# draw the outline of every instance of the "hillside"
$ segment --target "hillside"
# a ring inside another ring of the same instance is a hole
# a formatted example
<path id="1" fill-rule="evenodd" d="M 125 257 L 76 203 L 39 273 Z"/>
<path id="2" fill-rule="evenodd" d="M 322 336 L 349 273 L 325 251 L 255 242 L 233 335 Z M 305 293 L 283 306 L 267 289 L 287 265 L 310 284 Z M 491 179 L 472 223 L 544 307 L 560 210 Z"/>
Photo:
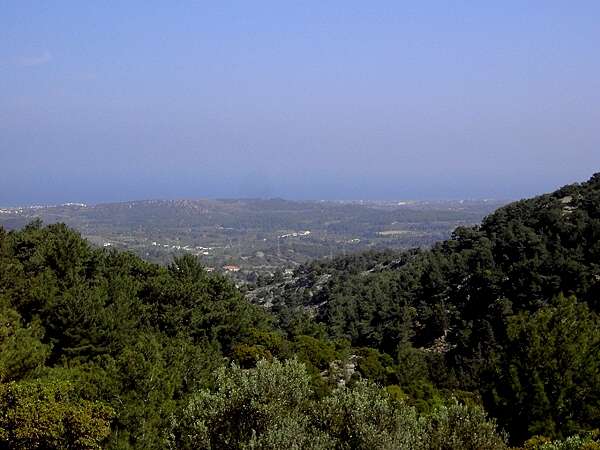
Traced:
<path id="1" fill-rule="evenodd" d="M 259 279 L 254 289 L 243 294 L 228 278 L 208 270 L 190 253 L 165 266 L 147 262 L 130 253 L 93 246 L 65 224 L 42 225 L 38 220 L 18 230 L 0 229 L 0 448 L 152 448 L 449 449 L 505 449 L 508 443 L 538 450 L 597 447 L 600 409 L 600 174 L 586 182 L 502 207 L 475 227 L 457 227 L 451 238 L 425 250 L 368 252 L 307 263 L 288 273 Z"/>
<path id="2" fill-rule="evenodd" d="M 535 433 L 563 435 L 584 428 L 597 428 L 600 424 L 599 396 L 600 334 L 597 315 L 600 307 L 600 175 L 594 175 L 588 182 L 567 186 L 552 193 L 506 205 L 486 218 L 480 226 L 456 229 L 451 239 L 438 244 L 428 251 L 366 253 L 306 264 L 300 267 L 287 279 L 257 287 L 247 295 L 252 301 L 270 306 L 281 318 L 283 326 L 294 327 L 286 321 L 293 311 L 304 310 L 334 339 L 347 338 L 353 346 L 377 348 L 380 361 L 418 361 L 416 372 L 399 383 L 406 389 L 415 389 L 413 377 L 424 379 L 439 387 L 479 392 L 487 408 L 518 439 Z M 398 383 L 397 378 L 381 375 L 380 383 Z"/>
<path id="3" fill-rule="evenodd" d="M 485 218 L 480 226 L 455 228 L 451 239 L 437 244 L 429 251 L 412 250 L 408 252 L 390 250 L 361 252 L 328 260 L 312 261 L 298 267 L 288 279 L 258 287 L 248 294 L 252 298 L 269 289 L 278 290 L 275 300 L 288 305 L 322 303 L 329 300 L 325 296 L 315 297 L 313 292 L 322 290 L 324 277 L 329 279 L 328 287 L 353 278 L 369 281 L 384 274 L 396 274 L 416 271 L 423 272 L 444 261 L 471 253 L 486 259 L 491 271 L 508 272 L 498 288 L 503 294 L 522 299 L 543 299 L 558 292 L 583 295 L 586 301 L 594 302 L 600 291 L 599 249 L 600 239 L 597 220 L 599 216 L 599 176 L 595 175 L 586 183 L 567 186 L 553 193 L 513 203 L 500 208 Z M 518 273 L 521 264 L 533 269 L 530 274 Z M 521 277 L 539 274 L 538 283 Z M 297 298 L 303 290 L 312 292 L 304 298 Z"/>
<path id="4" fill-rule="evenodd" d="M 0 449 L 18 449 L 162 449 L 167 448 L 204 449 L 281 448 L 317 449 L 376 448 L 428 449 L 450 441 L 455 449 L 468 447 L 505 448 L 505 437 L 479 406 L 447 399 L 426 411 L 414 408 L 399 391 L 388 392 L 356 372 L 357 355 L 346 341 L 332 342 L 309 325 L 290 334 L 273 326 L 274 316 L 246 302 L 231 282 L 219 274 L 207 273 L 196 258 L 188 254 L 165 267 L 143 261 L 132 254 L 93 247 L 63 223 L 44 227 L 36 221 L 19 231 L 7 232 L 0 227 Z"/>

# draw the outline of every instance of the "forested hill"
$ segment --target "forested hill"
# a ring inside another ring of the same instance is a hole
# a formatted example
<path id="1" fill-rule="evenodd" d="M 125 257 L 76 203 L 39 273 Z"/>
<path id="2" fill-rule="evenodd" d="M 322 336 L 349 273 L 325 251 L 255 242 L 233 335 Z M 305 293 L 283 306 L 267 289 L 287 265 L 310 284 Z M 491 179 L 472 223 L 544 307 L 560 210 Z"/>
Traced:
<path id="1" fill-rule="evenodd" d="M 419 293 L 440 295 L 454 287 L 461 291 L 469 289 L 478 277 L 486 279 L 485 287 L 480 285 L 477 292 L 465 292 L 466 297 L 476 294 L 490 301 L 506 296 L 522 307 L 539 305 L 558 293 L 578 295 L 595 307 L 600 293 L 600 222 L 600 173 L 585 183 L 566 186 L 550 194 L 516 202 L 500 208 L 484 219 L 481 226 L 456 228 L 450 239 L 435 245 L 431 250 L 402 252 L 393 251 L 357 253 L 331 260 L 317 260 L 301 266 L 294 273 L 294 278 L 285 282 L 278 280 L 279 287 L 285 289 L 285 294 L 275 299 L 289 305 L 290 301 L 307 305 L 321 304 L 327 309 L 331 308 L 328 289 L 337 284 L 339 280 L 354 276 L 368 283 L 382 273 L 411 274 L 419 277 Z M 315 280 L 331 279 L 320 296 L 312 295 L 322 289 L 312 289 Z M 398 289 L 405 293 L 418 286 L 396 283 L 389 288 Z M 453 277 L 442 276 L 441 271 Z M 307 293 L 304 298 L 297 294 Z"/>
<path id="2" fill-rule="evenodd" d="M 554 193 L 512 204 L 489 216 L 479 228 L 457 228 L 452 238 L 427 251 L 368 253 L 301 266 L 290 280 L 276 280 L 268 308 L 252 305 L 226 277 L 207 272 L 197 258 L 187 254 L 165 267 L 147 262 L 129 253 L 93 247 L 76 232 L 61 223 L 44 226 L 38 221 L 12 232 L 0 228 L 0 448 L 68 448 L 345 449 L 504 449 L 508 442 L 530 449 L 598 448 L 600 421 L 600 175 L 586 183 L 566 187 Z"/>
<path id="3" fill-rule="evenodd" d="M 405 391 L 420 392 L 419 383 L 430 383 L 438 388 L 455 389 L 479 393 L 489 411 L 519 440 L 534 434 L 561 435 L 600 427 L 600 331 L 597 313 L 600 307 L 600 175 L 596 174 L 586 183 L 570 185 L 549 194 L 507 205 L 486 218 L 480 227 L 457 228 L 452 237 L 428 251 L 369 253 L 310 263 L 296 270 L 292 279 L 261 287 L 250 293 L 251 299 L 267 299 L 284 323 L 291 311 L 308 308 L 332 339 L 348 338 L 353 346 L 376 348 L 380 362 L 389 373 L 382 371 L 378 377 L 379 382 L 399 384 Z"/>
<path id="4" fill-rule="evenodd" d="M 19 231 L 7 232 L 0 228 L 0 449 L 166 449 L 280 449 L 383 449 L 476 448 L 505 449 L 505 437 L 477 404 L 460 402 L 449 397 L 417 408 L 398 386 L 386 391 L 355 369 L 364 365 L 346 340 L 330 341 L 320 327 L 299 317 L 294 332 L 275 328 L 275 318 L 263 309 L 247 302 L 229 279 L 204 270 L 198 259 L 188 254 L 166 267 L 148 263 L 131 254 L 92 247 L 74 231 L 61 224 L 45 226 L 35 221 Z"/>

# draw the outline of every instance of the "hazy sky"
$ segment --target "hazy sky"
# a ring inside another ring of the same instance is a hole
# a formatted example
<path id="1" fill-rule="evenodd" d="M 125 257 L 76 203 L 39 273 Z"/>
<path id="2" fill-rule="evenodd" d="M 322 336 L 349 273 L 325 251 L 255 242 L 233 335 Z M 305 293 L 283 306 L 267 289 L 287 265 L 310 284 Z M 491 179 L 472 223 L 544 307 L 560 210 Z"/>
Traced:
<path id="1" fill-rule="evenodd" d="M 0 0 L 0 205 L 78 201 L 91 202 L 153 198 L 241 197 L 282 197 L 295 199 L 516 198 L 550 190 L 572 181 L 582 181 L 600 169 L 600 2 L 596 1 L 304 1 L 50 1 Z"/>

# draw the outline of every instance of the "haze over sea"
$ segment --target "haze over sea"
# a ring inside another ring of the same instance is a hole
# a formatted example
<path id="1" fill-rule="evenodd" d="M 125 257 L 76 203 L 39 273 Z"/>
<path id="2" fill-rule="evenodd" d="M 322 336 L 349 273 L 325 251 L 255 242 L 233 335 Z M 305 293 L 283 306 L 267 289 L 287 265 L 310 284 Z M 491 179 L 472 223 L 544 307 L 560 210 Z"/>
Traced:
<path id="1" fill-rule="evenodd" d="M 598 56 L 600 3 L 596 2 L 374 2 L 123 2 L 46 2 L 21 1 L 3 3 L 0 20 L 0 206 L 74 201 L 94 202 L 151 198 L 241 197 L 281 197 L 297 199 L 518 198 L 554 189 L 558 185 L 585 179 L 600 168 L 600 60 Z"/>

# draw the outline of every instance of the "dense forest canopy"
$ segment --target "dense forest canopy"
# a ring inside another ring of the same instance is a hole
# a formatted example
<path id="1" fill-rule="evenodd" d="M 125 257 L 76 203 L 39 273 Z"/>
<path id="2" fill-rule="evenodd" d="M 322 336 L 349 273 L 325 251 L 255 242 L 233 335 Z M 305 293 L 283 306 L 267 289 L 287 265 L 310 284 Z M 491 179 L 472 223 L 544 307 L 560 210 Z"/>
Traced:
<path id="1" fill-rule="evenodd" d="M 366 253 L 306 264 L 295 271 L 296 282 L 274 282 L 270 309 L 254 305 L 225 277 L 205 271 L 197 257 L 183 256 L 164 268 L 128 253 L 95 248 L 64 224 L 43 225 L 38 221 L 11 232 L 0 229 L 0 448 L 382 448 L 490 449 L 522 444 L 530 448 L 595 448 L 600 417 L 600 174 L 585 183 L 567 186 L 551 194 L 510 204 L 487 217 L 479 227 L 457 228 L 451 238 L 426 251 Z"/>

